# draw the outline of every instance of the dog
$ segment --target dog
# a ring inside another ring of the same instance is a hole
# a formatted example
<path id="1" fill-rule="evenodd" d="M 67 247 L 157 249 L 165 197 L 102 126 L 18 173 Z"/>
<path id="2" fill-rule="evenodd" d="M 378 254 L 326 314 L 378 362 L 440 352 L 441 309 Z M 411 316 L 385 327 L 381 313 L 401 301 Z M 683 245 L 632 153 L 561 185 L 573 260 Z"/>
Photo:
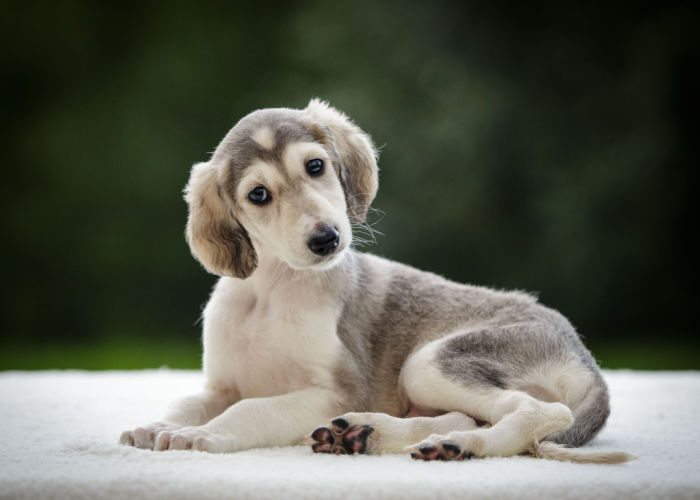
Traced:
<path id="1" fill-rule="evenodd" d="M 229 131 L 207 162 L 194 165 L 184 194 L 189 210 L 186 237 L 193 256 L 211 273 L 221 276 L 203 312 L 203 369 L 207 383 L 202 393 L 179 400 L 160 421 L 122 433 L 121 444 L 156 450 L 191 450 L 222 452 L 306 443 L 317 453 L 354 454 L 406 453 L 421 460 L 450 460 L 529 453 L 538 457 L 579 462 L 618 463 L 632 458 L 622 452 L 589 452 L 573 449 L 590 441 L 602 428 L 610 412 L 608 390 L 595 361 L 567 319 L 529 295 L 455 283 L 433 274 L 353 249 L 353 226 L 362 225 L 378 188 L 377 152 L 370 137 L 344 114 L 320 99 L 312 99 L 305 109 L 262 109 L 245 116 Z"/>

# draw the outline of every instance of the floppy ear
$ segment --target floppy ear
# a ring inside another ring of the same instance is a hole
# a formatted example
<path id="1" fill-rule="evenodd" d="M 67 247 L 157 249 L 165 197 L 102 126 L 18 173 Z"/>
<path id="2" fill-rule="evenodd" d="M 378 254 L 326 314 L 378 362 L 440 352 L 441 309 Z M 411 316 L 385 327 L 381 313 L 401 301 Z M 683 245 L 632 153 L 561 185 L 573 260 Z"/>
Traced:
<path id="1" fill-rule="evenodd" d="M 198 163 L 193 166 L 184 196 L 189 208 L 189 213 L 186 231 L 186 239 L 195 258 L 211 273 L 219 275 L 245 278 L 251 274 L 257 265 L 257 257 L 247 233 L 232 213 L 223 197 L 219 175 L 219 169 L 211 163 Z"/>
<path id="2" fill-rule="evenodd" d="M 343 113 L 337 110 L 324 101 L 317 99 L 312 99 L 307 106 L 306 111 L 317 125 L 320 125 L 328 137 L 329 145 L 334 149 L 339 161 L 339 176 L 345 192 L 348 209 L 353 220 L 360 223 L 365 220 L 368 207 L 376 195 L 378 184 L 377 152 L 369 135 L 364 132 L 358 127 Z"/>

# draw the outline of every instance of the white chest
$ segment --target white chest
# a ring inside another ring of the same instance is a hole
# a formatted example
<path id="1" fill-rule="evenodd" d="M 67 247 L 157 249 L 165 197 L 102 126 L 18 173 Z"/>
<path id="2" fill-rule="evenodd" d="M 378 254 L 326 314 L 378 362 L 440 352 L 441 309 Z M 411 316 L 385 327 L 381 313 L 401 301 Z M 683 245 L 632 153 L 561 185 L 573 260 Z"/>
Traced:
<path id="1" fill-rule="evenodd" d="M 308 290 L 296 290 L 294 286 L 281 287 L 261 296 L 239 282 L 232 280 L 221 280 L 204 312 L 204 369 L 210 383 L 216 387 L 236 388 L 243 398 L 272 396 L 290 392 L 314 385 L 331 383 L 333 369 L 342 347 L 336 333 L 338 307 L 330 300 Z"/>

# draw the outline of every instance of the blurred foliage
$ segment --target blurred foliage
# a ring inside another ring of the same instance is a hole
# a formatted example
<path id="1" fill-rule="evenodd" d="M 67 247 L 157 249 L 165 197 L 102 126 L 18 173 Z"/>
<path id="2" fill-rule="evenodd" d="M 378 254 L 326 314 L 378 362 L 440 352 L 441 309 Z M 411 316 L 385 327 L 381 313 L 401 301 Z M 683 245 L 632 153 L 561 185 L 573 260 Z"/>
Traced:
<path id="1" fill-rule="evenodd" d="M 381 190 L 374 206 L 385 212 L 373 220 L 384 235 L 370 250 L 464 282 L 535 291 L 545 303 L 563 311 L 599 352 L 605 366 L 700 368 L 700 348 L 694 321 L 698 249 L 692 224 L 697 186 L 697 141 L 693 125 L 698 109 L 698 8 L 692 3 L 643 8 L 636 4 L 346 1 L 234 3 L 39 1 L 4 2 L 0 22 L 3 173 L 0 195 L 2 205 L 3 305 L 0 318 L 5 347 L 0 368 L 190 366 L 197 361 L 198 316 L 213 281 L 190 256 L 182 235 L 187 210 L 180 197 L 191 163 L 204 160 L 235 121 L 256 107 L 303 107 L 311 96 L 321 96 L 354 118 L 381 146 Z"/>

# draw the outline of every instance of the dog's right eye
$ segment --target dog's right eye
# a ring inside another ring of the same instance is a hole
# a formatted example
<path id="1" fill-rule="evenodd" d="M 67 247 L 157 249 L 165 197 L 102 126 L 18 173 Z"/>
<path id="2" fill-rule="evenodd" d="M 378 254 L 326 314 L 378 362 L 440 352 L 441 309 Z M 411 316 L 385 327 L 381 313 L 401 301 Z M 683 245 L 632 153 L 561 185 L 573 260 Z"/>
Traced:
<path id="1" fill-rule="evenodd" d="M 320 176 L 323 172 L 324 162 L 320 159 L 313 159 L 306 163 L 306 170 L 308 174 L 312 177 L 316 177 Z"/>
<path id="2" fill-rule="evenodd" d="M 251 191 L 248 195 L 248 198 L 254 203 L 259 205 L 263 205 L 270 201 L 270 194 L 267 189 L 261 186 L 258 186 Z"/>

